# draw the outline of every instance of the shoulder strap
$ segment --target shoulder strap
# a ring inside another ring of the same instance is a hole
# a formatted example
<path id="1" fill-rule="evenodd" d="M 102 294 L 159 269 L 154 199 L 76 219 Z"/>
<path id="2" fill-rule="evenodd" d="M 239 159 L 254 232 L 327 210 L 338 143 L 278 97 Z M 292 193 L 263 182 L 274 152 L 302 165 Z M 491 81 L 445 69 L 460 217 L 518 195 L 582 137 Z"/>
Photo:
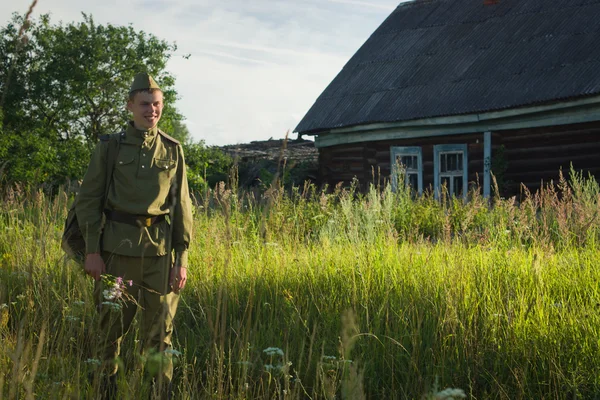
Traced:
<path id="1" fill-rule="evenodd" d="M 110 186 L 112 183 L 112 178 L 121 140 L 125 133 L 125 130 L 117 134 L 105 135 L 99 138 L 103 141 L 108 141 L 107 156 L 106 179 L 104 198 L 104 202 L 103 209 L 105 209 L 107 204 Z"/>
<path id="2" fill-rule="evenodd" d="M 180 143 L 178 140 L 170 136 L 164 132 L 162 130 L 158 129 L 158 133 L 163 137 L 169 141 L 174 143 L 175 144 L 179 145 Z"/>

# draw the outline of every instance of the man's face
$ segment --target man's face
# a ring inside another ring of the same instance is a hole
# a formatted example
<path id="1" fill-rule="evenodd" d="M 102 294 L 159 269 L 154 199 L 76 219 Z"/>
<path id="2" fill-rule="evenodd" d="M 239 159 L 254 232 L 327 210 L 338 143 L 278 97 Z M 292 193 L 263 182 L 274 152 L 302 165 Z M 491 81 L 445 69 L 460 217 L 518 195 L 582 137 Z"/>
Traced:
<path id="1" fill-rule="evenodd" d="M 133 99 L 128 101 L 127 105 L 127 109 L 132 112 L 133 116 L 134 126 L 138 129 L 143 130 L 147 130 L 155 127 L 160 119 L 163 107 L 163 95 L 161 91 L 155 91 L 151 93 L 147 92 L 142 92 L 136 93 Z"/>

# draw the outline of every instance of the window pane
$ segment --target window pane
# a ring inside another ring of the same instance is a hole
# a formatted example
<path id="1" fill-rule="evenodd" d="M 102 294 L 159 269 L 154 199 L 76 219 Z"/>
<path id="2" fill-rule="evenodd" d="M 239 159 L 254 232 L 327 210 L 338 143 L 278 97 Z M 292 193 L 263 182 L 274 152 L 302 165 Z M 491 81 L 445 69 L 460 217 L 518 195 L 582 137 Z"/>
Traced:
<path id="1" fill-rule="evenodd" d="M 401 162 L 407 170 L 412 168 L 412 157 L 410 156 L 402 156 L 401 158 Z"/>
<path id="2" fill-rule="evenodd" d="M 440 184 L 441 187 L 445 187 L 447 189 L 445 189 L 446 191 L 450 189 L 450 178 L 448 177 L 441 177 Z"/>
<path id="3" fill-rule="evenodd" d="M 463 177 L 458 176 L 454 176 L 456 177 L 453 177 L 453 183 L 454 195 L 460 198 L 463 194 Z"/>
<path id="4" fill-rule="evenodd" d="M 400 166 L 401 166 L 406 170 L 412 170 L 417 171 L 418 169 L 418 157 L 415 155 L 399 155 L 397 156 L 396 157 L 396 163 Z"/>
<path id="5" fill-rule="evenodd" d="M 441 154 L 440 157 L 440 171 L 443 172 L 447 172 L 447 154 Z"/>
<path id="6" fill-rule="evenodd" d="M 463 154 L 461 153 L 460 152 L 457 156 L 457 166 L 456 170 L 459 171 L 463 171 Z"/>
<path id="7" fill-rule="evenodd" d="M 407 175 L 407 182 L 410 187 L 416 191 L 420 190 L 419 189 L 418 184 L 418 174 L 417 174 L 412 173 Z"/>
<path id="8" fill-rule="evenodd" d="M 449 161 L 449 165 L 448 170 L 451 171 L 456 171 L 457 169 L 457 154 L 450 154 L 448 155 Z"/>

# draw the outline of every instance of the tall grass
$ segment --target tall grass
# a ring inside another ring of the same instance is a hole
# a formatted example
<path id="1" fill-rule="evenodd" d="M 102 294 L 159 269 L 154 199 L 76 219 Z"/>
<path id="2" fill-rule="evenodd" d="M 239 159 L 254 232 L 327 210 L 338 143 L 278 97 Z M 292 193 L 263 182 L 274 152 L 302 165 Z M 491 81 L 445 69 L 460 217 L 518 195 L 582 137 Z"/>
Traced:
<path id="1" fill-rule="evenodd" d="M 600 279 L 598 239 L 600 224 L 597 217 L 600 189 L 595 181 L 574 174 L 534 194 L 524 192 L 522 202 L 495 197 L 491 204 L 473 191 L 467 202 L 456 199 L 438 201 L 429 196 L 414 198 L 408 190 L 391 191 L 388 186 L 359 195 L 353 188 L 319 191 L 310 185 L 287 192 L 274 187 L 262 194 L 240 193 L 222 185 L 199 200 L 195 212 L 195 238 L 190 256 L 190 280 L 183 293 L 176 321 L 176 398 L 190 399 L 311 398 L 443 398 L 442 388 L 457 387 L 473 398 L 524 399 L 600 398 Z M 98 390 L 87 382 L 87 373 L 96 368 L 97 318 L 92 305 L 92 282 L 74 265 L 64 259 L 58 245 L 68 200 L 64 192 L 50 198 L 41 193 L 26 194 L 12 190 L 0 207 L 0 393 L 9 398 L 91 398 Z M 138 355 L 136 339 L 140 336 L 135 330 L 127 336 L 119 385 L 123 398 L 138 398 L 145 388 L 141 372 L 148 361 Z"/>

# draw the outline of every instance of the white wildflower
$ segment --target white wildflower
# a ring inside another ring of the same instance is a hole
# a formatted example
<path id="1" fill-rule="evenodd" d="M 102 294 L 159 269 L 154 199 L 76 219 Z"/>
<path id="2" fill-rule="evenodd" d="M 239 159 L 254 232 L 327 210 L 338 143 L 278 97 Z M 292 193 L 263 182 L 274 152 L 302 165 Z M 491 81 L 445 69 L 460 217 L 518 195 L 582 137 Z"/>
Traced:
<path id="1" fill-rule="evenodd" d="M 434 395 L 434 399 L 439 400 L 453 400 L 467 397 L 463 390 L 461 389 L 456 389 L 449 388 L 437 393 Z"/>
<path id="2" fill-rule="evenodd" d="M 118 303 L 107 301 L 102 303 L 102 306 L 106 306 L 112 310 L 114 311 L 118 311 L 122 309 L 122 305 Z"/>
<path id="3" fill-rule="evenodd" d="M 87 364 L 92 365 L 99 366 L 101 365 L 101 361 L 97 359 L 92 358 L 88 358 L 85 362 Z"/>
<path id="4" fill-rule="evenodd" d="M 274 371 L 277 371 L 281 368 L 278 366 L 273 366 L 272 364 L 268 364 L 264 366 L 266 372 L 270 373 Z"/>
<path id="5" fill-rule="evenodd" d="M 268 347 L 268 348 L 263 350 L 263 352 L 272 357 L 276 355 L 278 355 L 283 357 L 284 356 L 284 352 L 280 348 L 274 347 Z"/>
<path id="6" fill-rule="evenodd" d="M 164 350 L 164 353 L 176 356 L 181 356 L 182 354 L 182 353 L 174 349 L 168 349 Z"/>

